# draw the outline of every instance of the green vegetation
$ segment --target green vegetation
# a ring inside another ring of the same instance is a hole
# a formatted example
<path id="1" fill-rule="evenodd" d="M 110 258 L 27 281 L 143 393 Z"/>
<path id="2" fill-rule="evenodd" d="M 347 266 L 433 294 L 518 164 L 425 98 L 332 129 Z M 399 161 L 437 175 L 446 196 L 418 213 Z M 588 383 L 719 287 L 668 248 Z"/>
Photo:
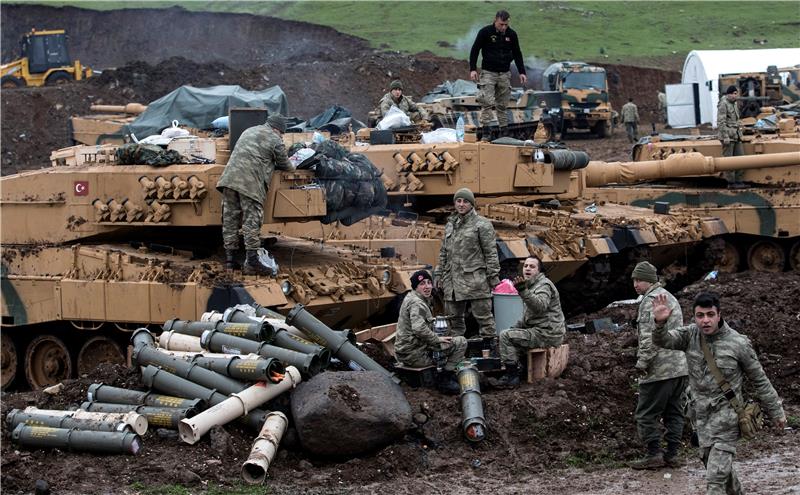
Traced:
<path id="1" fill-rule="evenodd" d="M 232 487 L 206 486 L 201 490 L 207 495 L 268 495 L 274 492 L 270 488 L 262 485 L 240 485 Z M 146 486 L 140 482 L 135 482 L 129 487 L 136 493 L 140 495 L 189 495 L 193 493 L 197 493 L 197 489 L 190 489 L 177 484 L 170 485 Z"/>
<path id="2" fill-rule="evenodd" d="M 511 14 L 511 25 L 520 35 L 523 53 L 527 57 L 535 57 L 544 61 L 574 59 L 617 63 L 631 59 L 656 65 L 659 58 L 683 59 L 693 49 L 733 49 L 797 47 L 800 12 L 795 1 L 705 2 L 617 2 L 527 2 L 523 3 L 479 2 L 428 2 L 406 1 L 383 2 L 373 1 L 345 2 L 297 1 L 293 2 L 185 1 L 130 1 L 124 2 L 98 1 L 46 1 L 37 3 L 54 6 L 66 5 L 101 10 L 124 8 L 163 8 L 178 5 L 189 10 L 256 14 L 329 26 L 341 32 L 366 39 L 375 47 L 413 53 L 427 50 L 442 56 L 466 58 L 477 28 L 491 22 L 497 9 L 508 8 Z M 756 44 L 753 40 L 768 40 L 765 45 Z"/>
<path id="3" fill-rule="evenodd" d="M 800 428 L 800 418 L 799 416 L 789 415 L 787 418 L 787 426 L 792 427 L 790 428 L 796 429 Z"/>

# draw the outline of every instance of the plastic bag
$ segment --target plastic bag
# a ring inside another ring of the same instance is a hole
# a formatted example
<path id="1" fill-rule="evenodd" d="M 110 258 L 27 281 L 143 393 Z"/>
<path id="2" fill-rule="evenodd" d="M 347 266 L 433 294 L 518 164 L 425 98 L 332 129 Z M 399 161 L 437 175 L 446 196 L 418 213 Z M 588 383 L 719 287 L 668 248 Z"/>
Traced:
<path id="1" fill-rule="evenodd" d="M 162 137 L 170 138 L 174 138 L 184 136 L 189 136 L 190 134 L 189 130 L 179 128 L 179 122 L 176 120 L 172 120 L 172 127 L 165 128 L 161 133 Z"/>
<path id="2" fill-rule="evenodd" d="M 314 131 L 313 135 L 312 140 L 313 143 L 318 144 L 324 142 L 326 139 L 324 135 L 317 131 Z"/>
<path id="3" fill-rule="evenodd" d="M 386 130 L 399 127 L 405 127 L 413 125 L 410 118 L 401 110 L 396 106 L 393 105 L 378 124 L 375 126 L 379 130 Z"/>
<path id="4" fill-rule="evenodd" d="M 503 279 L 497 286 L 493 288 L 492 293 L 499 294 L 518 294 L 518 291 L 514 285 L 513 281 L 509 279 Z"/>
<path id="5" fill-rule="evenodd" d="M 289 160 L 292 165 L 295 170 L 306 160 L 314 156 L 316 152 L 312 149 L 308 148 L 302 148 L 297 150 L 293 155 L 289 157 Z"/>
<path id="6" fill-rule="evenodd" d="M 455 129 L 447 128 L 440 128 L 433 131 L 425 133 L 422 133 L 421 142 L 425 144 L 444 143 L 458 143 L 457 132 Z"/>
<path id="7" fill-rule="evenodd" d="M 229 116 L 223 116 L 211 121 L 212 128 L 217 129 L 229 130 Z"/>

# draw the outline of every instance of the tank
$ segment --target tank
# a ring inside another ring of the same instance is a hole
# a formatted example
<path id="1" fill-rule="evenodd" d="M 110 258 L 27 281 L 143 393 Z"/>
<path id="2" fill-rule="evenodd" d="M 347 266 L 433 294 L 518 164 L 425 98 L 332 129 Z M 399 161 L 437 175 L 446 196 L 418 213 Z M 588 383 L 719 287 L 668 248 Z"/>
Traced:
<path id="1" fill-rule="evenodd" d="M 2 385 L 5 389 L 17 379 L 36 389 L 89 370 L 103 362 L 124 362 L 123 348 L 131 330 L 147 325 L 160 325 L 172 317 L 198 321 L 204 312 L 252 302 L 283 312 L 302 302 L 312 314 L 333 328 L 350 328 L 381 312 L 397 295 L 408 290 L 408 274 L 420 266 L 400 264 L 395 258 L 380 256 L 380 249 L 350 248 L 321 244 L 312 220 L 325 220 L 328 210 L 324 190 L 316 183 L 313 171 L 275 172 L 265 206 L 265 229 L 262 236 L 281 268 L 276 278 L 248 276 L 224 270 L 221 242 L 221 196 L 214 187 L 224 169 L 227 140 L 219 140 L 218 160 L 207 163 L 162 166 L 117 164 L 114 145 L 75 147 L 53 153 L 53 166 L 1 178 L 0 215 L 2 227 Z M 298 223 L 303 236 L 285 238 L 283 225 Z M 186 145 L 202 151 L 207 141 Z"/>
<path id="2" fill-rule="evenodd" d="M 743 157 L 734 158 L 747 164 L 748 168 L 737 174 L 721 171 L 699 174 L 672 175 L 663 177 L 641 176 L 638 170 L 630 169 L 620 183 L 635 181 L 635 186 L 615 186 L 589 190 L 589 197 L 599 201 L 610 201 L 638 206 L 648 206 L 657 202 L 669 205 L 670 210 L 714 215 L 722 219 L 728 233 L 719 237 L 718 244 L 724 256 L 718 267 L 726 272 L 749 268 L 762 271 L 800 270 L 800 194 L 797 189 L 800 182 L 800 167 L 794 165 L 772 168 L 774 154 L 800 155 L 800 139 L 795 120 L 779 113 L 762 112 L 757 118 L 744 119 Z M 633 149 L 634 159 L 645 167 L 650 160 L 677 158 L 693 152 L 715 158 L 722 156 L 722 143 L 714 136 L 679 136 L 662 135 L 643 138 Z"/>

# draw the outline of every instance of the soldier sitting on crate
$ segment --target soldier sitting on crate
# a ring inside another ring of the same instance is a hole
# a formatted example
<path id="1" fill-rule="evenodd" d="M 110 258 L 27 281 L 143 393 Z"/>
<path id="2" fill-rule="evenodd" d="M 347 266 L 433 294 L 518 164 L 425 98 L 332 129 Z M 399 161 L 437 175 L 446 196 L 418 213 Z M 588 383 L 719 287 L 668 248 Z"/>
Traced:
<path id="1" fill-rule="evenodd" d="M 467 343 L 465 337 L 438 337 L 433 330 L 434 319 L 431 310 L 430 299 L 433 287 L 431 274 L 425 270 L 419 270 L 411 276 L 412 290 L 407 293 L 400 310 L 395 341 L 396 358 L 404 365 L 412 367 L 424 367 L 434 365 L 431 352 L 440 352 L 446 361 L 438 375 L 437 384 L 440 390 L 449 393 L 457 393 L 459 388 L 454 371 L 458 363 L 464 359 Z"/>
<path id="2" fill-rule="evenodd" d="M 516 323 L 514 327 L 501 331 L 499 337 L 500 357 L 506 368 L 506 374 L 498 380 L 490 379 L 492 385 L 500 387 L 515 387 L 519 385 L 521 371 L 519 355 L 533 348 L 556 347 L 562 344 L 566 331 L 565 321 L 560 302 L 559 294 L 555 286 L 543 273 L 541 259 L 534 255 L 525 259 L 522 270 L 523 275 L 515 278 L 514 283 L 524 303 L 524 314 L 522 319 Z"/>

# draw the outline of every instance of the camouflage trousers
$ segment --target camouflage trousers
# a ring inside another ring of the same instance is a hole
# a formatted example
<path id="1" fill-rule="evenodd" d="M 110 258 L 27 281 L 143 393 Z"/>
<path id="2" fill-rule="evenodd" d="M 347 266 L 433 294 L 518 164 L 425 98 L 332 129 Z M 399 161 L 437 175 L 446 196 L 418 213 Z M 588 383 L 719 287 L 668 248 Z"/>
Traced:
<path id="1" fill-rule="evenodd" d="M 740 482 L 739 482 L 733 462 L 736 451 L 735 446 L 723 443 L 715 443 L 714 445 L 702 449 L 702 459 L 706 469 L 707 495 L 739 495 L 744 493 Z"/>
<path id="2" fill-rule="evenodd" d="M 240 226 L 246 250 L 256 250 L 261 247 L 260 230 L 263 219 L 263 205 L 256 201 L 230 188 L 224 187 L 223 192 L 222 211 L 222 236 L 225 250 L 237 250 L 239 246 L 239 234 Z"/>
<path id="3" fill-rule="evenodd" d="M 451 342 L 440 341 L 440 348 L 439 352 L 444 354 L 446 361 L 444 369 L 452 372 L 460 362 L 464 360 L 467 347 L 467 340 L 463 337 L 452 337 Z M 424 348 L 420 348 L 400 358 L 398 355 L 398 360 L 406 366 L 415 367 L 423 367 L 436 364 L 431 355 L 431 351 Z"/>
<path id="4" fill-rule="evenodd" d="M 480 76 L 479 84 L 478 82 L 479 91 L 477 102 L 483 106 L 479 118 L 481 126 L 489 126 L 494 117 L 495 112 L 499 127 L 505 127 L 508 125 L 507 104 L 511 93 L 510 84 L 511 76 L 510 72 L 505 72 L 501 73 L 482 70 Z"/>
<path id="5" fill-rule="evenodd" d="M 635 122 L 625 122 L 626 133 L 630 143 L 635 143 L 638 139 L 638 124 Z"/>
<path id="6" fill-rule="evenodd" d="M 639 384 L 639 395 L 635 415 L 639 437 L 645 445 L 655 441 L 660 441 L 662 436 L 661 419 L 666 430 L 664 437 L 668 443 L 678 444 L 681 440 L 684 425 L 683 402 L 683 396 L 687 381 L 687 376 L 674 378 Z"/>
<path id="7" fill-rule="evenodd" d="M 459 336 L 464 336 L 466 329 L 465 318 L 467 303 L 469 303 L 472 315 L 477 321 L 479 325 L 479 333 L 480 337 L 495 337 L 496 334 L 494 317 L 492 311 L 492 303 L 491 298 L 483 298 L 461 301 L 453 301 L 445 300 L 445 312 L 451 316 L 450 323 L 450 335 Z"/>
<path id="8" fill-rule="evenodd" d="M 728 144 L 722 143 L 722 157 L 740 156 L 744 154 L 741 140 L 737 141 L 732 140 Z M 743 171 L 739 170 L 735 170 L 731 171 L 727 171 L 723 173 L 724 178 L 730 183 L 737 183 L 741 182 L 743 175 Z"/>
<path id="9" fill-rule="evenodd" d="M 499 349 L 501 361 L 505 363 L 512 362 L 520 363 L 520 352 L 525 352 L 530 349 L 560 346 L 564 338 L 555 339 L 546 337 L 536 329 L 509 328 L 500 332 L 499 337 Z"/>

